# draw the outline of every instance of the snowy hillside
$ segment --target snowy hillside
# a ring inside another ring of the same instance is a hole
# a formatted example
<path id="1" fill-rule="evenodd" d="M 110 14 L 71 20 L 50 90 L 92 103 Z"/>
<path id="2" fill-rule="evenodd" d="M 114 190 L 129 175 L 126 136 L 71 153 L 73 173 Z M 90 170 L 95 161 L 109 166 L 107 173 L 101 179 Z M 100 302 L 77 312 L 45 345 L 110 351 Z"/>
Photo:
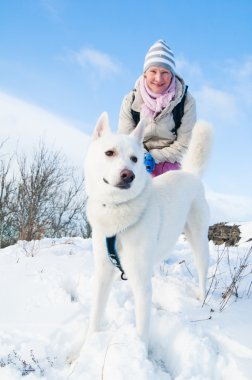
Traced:
<path id="1" fill-rule="evenodd" d="M 1 106 L 0 113 L 0 143 L 6 141 L 4 148 L 7 154 L 11 156 L 18 150 L 27 153 L 31 152 L 38 144 L 41 139 L 50 148 L 61 151 L 72 164 L 82 168 L 86 150 L 90 140 L 90 136 L 82 132 L 71 123 L 47 111 L 40 107 L 10 96 L 0 91 L 0 102 Z M 84 129 L 84 124 L 81 129 Z"/>
<path id="2" fill-rule="evenodd" d="M 115 281 L 107 310 L 107 317 L 102 331 L 96 334 L 83 344 L 89 316 L 93 285 L 93 272 L 92 241 L 79 238 L 49 239 L 29 243 L 21 241 L 16 245 L 0 250 L 0 300 L 1 304 L 0 321 L 0 380 L 15 380 L 25 378 L 32 380 L 44 378 L 48 380 L 126 380 L 130 379 L 145 380 L 250 380 L 252 371 L 252 332 L 251 327 L 252 305 L 252 253 L 249 257 L 251 242 L 246 242 L 252 237 L 252 223 L 246 223 L 241 226 L 242 238 L 238 247 L 227 248 L 210 243 L 211 253 L 209 276 L 209 294 L 203 307 L 195 297 L 196 282 L 194 265 L 189 248 L 182 235 L 172 256 L 167 261 L 156 268 L 153 278 L 153 294 L 150 348 L 148 357 L 134 330 L 134 308 L 132 295 L 127 281 L 121 281 L 119 274 Z M 229 287 L 237 274 L 236 287 Z M 238 277 L 238 268 L 243 269 Z M 226 291 L 226 299 L 221 297 Z"/>

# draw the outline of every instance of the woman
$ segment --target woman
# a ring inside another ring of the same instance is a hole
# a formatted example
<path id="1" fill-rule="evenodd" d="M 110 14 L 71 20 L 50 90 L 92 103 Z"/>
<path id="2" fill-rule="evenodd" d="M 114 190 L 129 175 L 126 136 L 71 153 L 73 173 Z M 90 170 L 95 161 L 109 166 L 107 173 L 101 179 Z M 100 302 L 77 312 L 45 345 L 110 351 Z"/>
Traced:
<path id="1" fill-rule="evenodd" d="M 135 127 L 140 118 L 147 118 L 148 122 L 145 129 L 144 142 L 144 146 L 148 154 L 146 154 L 146 166 L 148 171 L 155 177 L 167 171 L 172 170 L 180 169 L 182 157 L 188 146 L 191 136 L 192 129 L 196 120 L 196 107 L 194 98 L 188 91 L 183 79 L 176 74 L 174 57 L 173 53 L 164 40 L 159 40 L 151 46 L 145 57 L 143 74 L 136 82 L 135 89 L 126 96 L 122 102 L 119 119 L 119 132 L 129 134 Z"/>

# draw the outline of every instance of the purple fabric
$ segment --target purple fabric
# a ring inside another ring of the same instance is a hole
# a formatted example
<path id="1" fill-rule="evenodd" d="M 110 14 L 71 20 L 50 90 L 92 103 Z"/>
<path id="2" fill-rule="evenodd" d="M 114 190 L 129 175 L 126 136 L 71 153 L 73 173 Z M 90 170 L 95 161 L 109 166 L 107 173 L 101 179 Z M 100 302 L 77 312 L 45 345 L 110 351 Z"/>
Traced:
<path id="1" fill-rule="evenodd" d="M 177 170 L 181 169 L 181 164 L 177 162 L 173 163 L 167 162 L 162 162 L 158 164 L 156 164 L 156 165 L 152 173 L 151 172 L 152 177 L 155 177 L 160 175 L 168 171 L 173 170 Z"/>

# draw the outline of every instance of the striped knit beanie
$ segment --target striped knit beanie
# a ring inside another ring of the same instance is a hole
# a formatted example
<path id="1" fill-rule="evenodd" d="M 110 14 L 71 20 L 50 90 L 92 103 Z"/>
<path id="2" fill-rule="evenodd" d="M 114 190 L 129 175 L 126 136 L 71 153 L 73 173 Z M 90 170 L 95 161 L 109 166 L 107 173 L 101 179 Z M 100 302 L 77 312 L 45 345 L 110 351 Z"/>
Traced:
<path id="1" fill-rule="evenodd" d="M 164 40 L 159 40 L 153 44 L 148 51 L 145 57 L 144 66 L 144 72 L 150 68 L 151 66 L 162 67 L 167 69 L 173 73 L 174 75 L 175 73 L 175 66 L 174 55 L 172 51 L 169 47 Z"/>

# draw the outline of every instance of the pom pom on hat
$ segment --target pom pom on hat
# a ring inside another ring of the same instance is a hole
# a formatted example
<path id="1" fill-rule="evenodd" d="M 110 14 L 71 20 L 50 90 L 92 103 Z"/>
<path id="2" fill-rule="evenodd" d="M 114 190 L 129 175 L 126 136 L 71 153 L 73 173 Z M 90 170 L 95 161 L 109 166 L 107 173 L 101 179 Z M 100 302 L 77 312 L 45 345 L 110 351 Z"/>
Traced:
<path id="1" fill-rule="evenodd" d="M 173 73 L 174 75 L 175 73 L 175 66 L 174 55 L 172 51 L 169 46 L 168 46 L 164 40 L 159 40 L 153 44 L 148 51 L 145 57 L 144 66 L 144 72 L 150 68 L 151 66 L 162 67 L 167 69 Z"/>

